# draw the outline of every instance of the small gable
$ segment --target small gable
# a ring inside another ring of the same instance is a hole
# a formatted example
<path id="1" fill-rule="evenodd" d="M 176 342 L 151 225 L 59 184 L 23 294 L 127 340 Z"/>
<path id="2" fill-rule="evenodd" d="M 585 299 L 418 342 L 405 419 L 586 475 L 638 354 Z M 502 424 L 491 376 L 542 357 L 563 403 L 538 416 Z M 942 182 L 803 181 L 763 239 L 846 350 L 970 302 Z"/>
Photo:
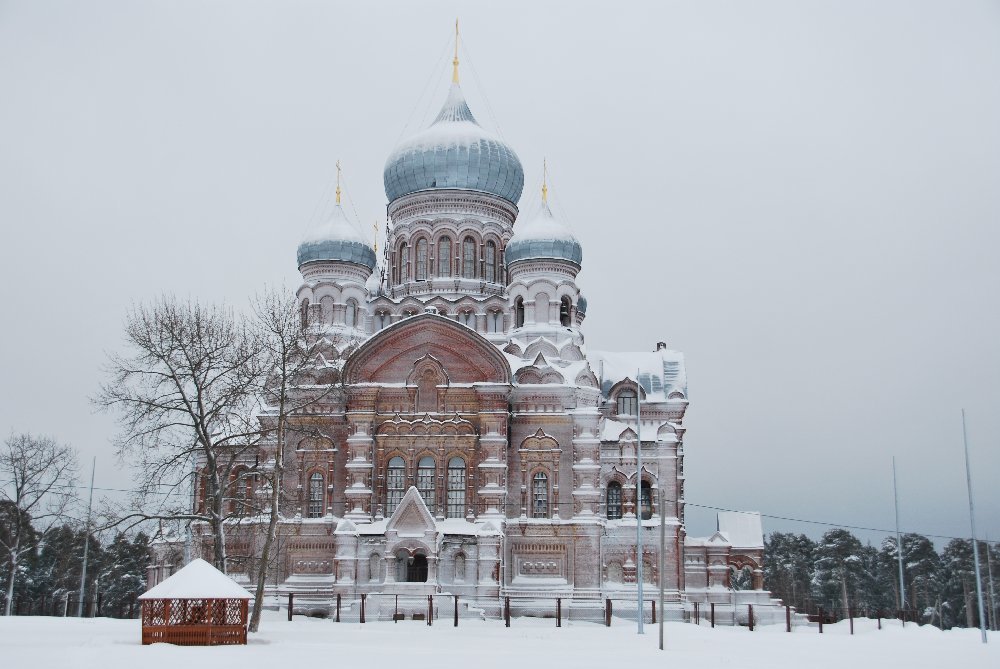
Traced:
<path id="1" fill-rule="evenodd" d="M 427 532 L 436 532 L 436 524 L 419 493 L 416 487 L 411 486 L 404 495 L 400 503 L 390 518 L 386 527 L 387 531 L 395 531 L 400 537 L 423 537 Z"/>

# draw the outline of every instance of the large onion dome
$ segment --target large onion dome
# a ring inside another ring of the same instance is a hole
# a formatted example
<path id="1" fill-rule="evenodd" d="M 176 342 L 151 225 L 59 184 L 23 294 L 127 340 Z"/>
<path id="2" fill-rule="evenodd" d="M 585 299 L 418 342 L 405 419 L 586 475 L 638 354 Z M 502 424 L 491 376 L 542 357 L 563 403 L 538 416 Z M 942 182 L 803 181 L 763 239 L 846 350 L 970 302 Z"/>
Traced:
<path id="1" fill-rule="evenodd" d="M 299 267 L 312 262 L 324 262 L 337 261 L 353 263 L 367 267 L 372 271 L 376 265 L 376 258 L 374 250 L 348 220 L 339 201 L 327 220 L 310 230 L 298 246 L 297 255 Z"/>
<path id="2" fill-rule="evenodd" d="M 505 260 L 508 267 L 518 261 L 533 259 L 552 259 L 570 261 L 578 266 L 582 266 L 582 246 L 567 226 L 554 217 L 547 203 L 544 199 L 539 209 L 533 218 L 515 224 L 515 233 L 506 247 Z"/>
<path id="3" fill-rule="evenodd" d="M 384 170 L 384 189 L 390 202 L 407 194 L 434 189 L 457 189 L 478 191 L 494 195 L 516 204 L 523 190 L 523 169 L 517 156 L 507 144 L 492 136 L 479 126 L 469 108 L 458 83 L 453 83 L 448 98 L 434 122 L 426 129 L 400 144 L 387 160 Z"/>

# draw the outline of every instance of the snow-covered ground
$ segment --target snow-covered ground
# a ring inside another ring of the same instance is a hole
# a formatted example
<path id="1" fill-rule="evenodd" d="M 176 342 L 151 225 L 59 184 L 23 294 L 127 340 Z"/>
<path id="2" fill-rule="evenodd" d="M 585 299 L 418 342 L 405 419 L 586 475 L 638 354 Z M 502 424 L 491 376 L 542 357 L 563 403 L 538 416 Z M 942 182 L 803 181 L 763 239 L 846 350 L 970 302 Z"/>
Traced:
<path id="1" fill-rule="evenodd" d="M 556 629 L 554 620 L 514 619 L 509 630 L 499 621 L 462 620 L 456 629 L 449 619 L 436 620 L 432 628 L 421 622 L 333 623 L 327 620 L 298 617 L 291 623 L 272 611 L 247 646 L 204 648 L 177 647 L 166 645 L 140 646 L 140 622 L 119 620 L 28 617 L 0 617 L 0 667 L 6 669 L 64 667 L 76 669 L 102 668 L 183 669 L 206 666 L 214 669 L 299 666 L 322 667 L 404 666 L 410 669 L 434 667 L 457 660 L 474 661 L 477 669 L 507 669 L 632 666 L 641 661 L 648 667 L 738 667 L 742 669 L 813 668 L 859 669 L 869 667 L 904 666 L 908 669 L 952 667 L 1000 667 L 1000 633 L 991 633 L 989 645 L 981 644 L 978 630 L 940 631 L 931 627 L 883 621 L 883 630 L 877 630 L 875 621 L 856 620 L 854 637 L 849 636 L 847 622 L 826 626 L 821 636 L 814 626 L 785 634 L 783 626 L 764 626 L 751 633 L 746 629 L 675 623 L 666 624 L 667 651 L 659 652 L 656 626 L 648 626 L 644 637 L 636 636 L 634 623 L 616 619 L 611 629 L 592 623 L 570 623 Z"/>

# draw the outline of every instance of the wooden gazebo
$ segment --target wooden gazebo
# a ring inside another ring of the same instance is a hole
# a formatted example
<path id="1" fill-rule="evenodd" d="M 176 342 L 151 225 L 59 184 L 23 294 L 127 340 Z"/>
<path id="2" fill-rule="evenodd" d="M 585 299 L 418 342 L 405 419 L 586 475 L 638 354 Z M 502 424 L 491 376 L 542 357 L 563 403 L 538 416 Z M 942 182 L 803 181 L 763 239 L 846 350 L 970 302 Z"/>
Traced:
<path id="1" fill-rule="evenodd" d="M 142 611 L 142 644 L 167 643 L 178 645 L 235 645 L 247 643 L 248 602 L 252 597 L 247 591 L 204 560 L 195 559 L 177 572 L 140 596 Z"/>

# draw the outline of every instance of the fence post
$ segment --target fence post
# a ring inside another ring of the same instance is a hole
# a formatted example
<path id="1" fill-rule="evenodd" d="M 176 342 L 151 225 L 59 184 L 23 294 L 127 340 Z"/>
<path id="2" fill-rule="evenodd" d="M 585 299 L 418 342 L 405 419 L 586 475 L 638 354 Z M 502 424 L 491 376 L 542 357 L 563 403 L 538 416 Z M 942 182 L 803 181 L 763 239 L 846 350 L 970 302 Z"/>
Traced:
<path id="1" fill-rule="evenodd" d="M 606 626 L 609 627 L 611 626 L 611 620 L 613 611 L 612 608 L 612 602 L 610 598 L 606 598 L 605 614 L 605 618 Z"/>
<path id="2" fill-rule="evenodd" d="M 47 594 L 43 593 L 42 597 L 41 610 L 41 615 L 47 615 L 47 609 L 46 605 L 47 601 Z"/>
<path id="3" fill-rule="evenodd" d="M 823 630 L 824 612 L 822 607 L 820 607 L 819 610 L 819 633 L 822 634 Z"/>
<path id="4" fill-rule="evenodd" d="M 700 602 L 694 602 L 694 616 L 696 625 L 700 625 Z"/>
<path id="5" fill-rule="evenodd" d="M 361 594 L 360 615 L 360 623 L 363 624 L 366 622 L 365 617 L 365 612 L 366 594 Z"/>
<path id="6" fill-rule="evenodd" d="M 748 615 L 749 631 L 754 631 L 754 621 L 753 606 L 751 603 L 748 607 Z"/>
<path id="7" fill-rule="evenodd" d="M 428 626 L 432 626 L 433 612 L 432 595 L 428 595 L 428 601 L 427 624 Z"/>
<path id="8" fill-rule="evenodd" d="M 561 627 L 561 598 L 557 598 L 557 608 L 556 606 L 557 612 L 557 627 Z"/>
<path id="9" fill-rule="evenodd" d="M 69 595 L 67 595 L 65 605 L 64 613 L 63 617 L 69 617 L 70 601 Z"/>
<path id="10" fill-rule="evenodd" d="M 458 600 L 459 596 L 456 594 L 454 597 L 454 626 L 457 627 L 458 625 L 459 615 Z"/>
<path id="11" fill-rule="evenodd" d="M 877 629 L 880 630 L 882 629 L 882 625 L 881 620 L 882 616 L 881 611 L 880 609 L 877 613 L 877 625 L 878 625 Z"/>
<path id="12" fill-rule="evenodd" d="M 510 628 L 510 599 L 507 595 L 504 602 L 504 611 L 505 627 Z"/>
<path id="13" fill-rule="evenodd" d="M 102 609 L 103 593 L 98 592 L 97 598 L 97 602 L 96 617 L 100 617 L 102 612 L 101 609 Z"/>
<path id="14" fill-rule="evenodd" d="M 134 618 L 134 610 L 135 600 L 134 597 L 131 601 L 130 599 L 129 608 L 129 617 L 130 619 Z"/>
<path id="15" fill-rule="evenodd" d="M 287 620 L 292 622 L 293 615 L 293 611 L 294 593 L 288 593 L 288 603 Z"/>
<path id="16" fill-rule="evenodd" d="M 653 624 L 657 624 L 656 600 L 652 600 L 652 619 L 651 623 Z"/>
<path id="17" fill-rule="evenodd" d="M 850 608 L 848 608 L 849 626 L 850 630 L 850 634 L 853 635 L 854 633 L 854 627 L 853 610 Z"/>
<path id="18" fill-rule="evenodd" d="M 341 622 L 341 595 L 342 594 L 338 593 L 336 599 L 336 622 L 339 623 Z"/>
<path id="19" fill-rule="evenodd" d="M 398 622 L 399 617 L 398 608 L 398 599 L 399 595 L 398 594 L 394 596 L 394 609 L 393 620 L 394 624 Z"/>
<path id="20" fill-rule="evenodd" d="M 792 631 L 791 626 L 791 622 L 790 605 L 786 604 L 785 608 L 786 618 L 786 632 L 790 633 Z"/>
<path id="21" fill-rule="evenodd" d="M 710 603 L 710 609 L 711 627 L 714 628 L 716 620 L 715 614 L 715 610 L 716 606 L 715 603 Z"/>

